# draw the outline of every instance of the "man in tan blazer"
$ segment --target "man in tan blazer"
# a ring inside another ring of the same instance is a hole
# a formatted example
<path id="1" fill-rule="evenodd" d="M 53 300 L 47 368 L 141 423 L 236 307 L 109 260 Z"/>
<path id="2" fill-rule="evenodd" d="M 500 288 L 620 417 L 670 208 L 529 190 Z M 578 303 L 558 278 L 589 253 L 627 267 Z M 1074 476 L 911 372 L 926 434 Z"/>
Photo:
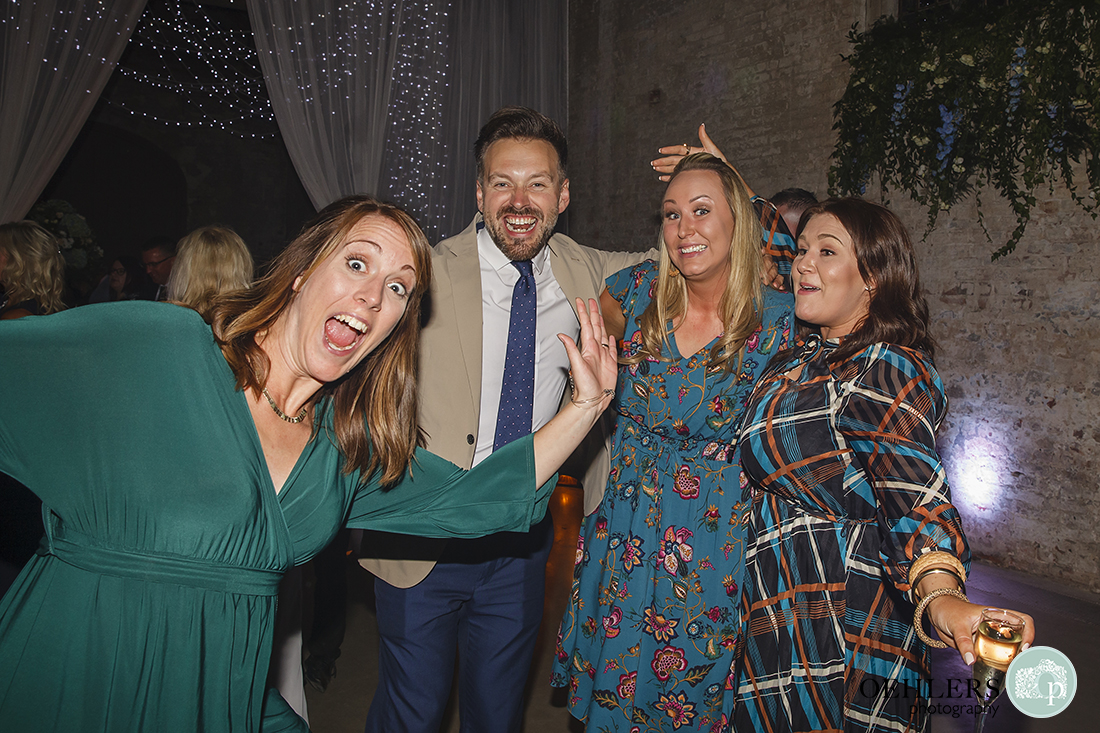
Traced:
<path id="1" fill-rule="evenodd" d="M 421 342 L 420 419 L 429 450 L 467 469 L 491 451 L 507 340 L 511 288 L 519 276 L 511 262 L 531 261 L 538 294 L 538 324 L 532 430 L 539 428 L 569 397 L 564 349 L 554 338 L 558 331 L 575 337 L 580 329 L 573 307 L 574 298 L 598 298 L 606 277 L 653 254 L 603 252 L 583 247 L 567 236 L 552 233 L 557 217 L 569 204 L 565 138 L 552 120 L 528 108 L 505 108 L 494 114 L 482 129 L 475 147 L 479 215 L 464 232 L 437 245 L 433 257 L 434 278 Z M 462 731 L 516 731 L 521 725 L 523 691 L 542 614 L 545 566 L 553 534 L 549 516 L 529 533 L 505 533 L 477 540 L 438 541 L 388 535 L 367 537 L 364 566 L 375 574 L 378 621 L 381 638 L 379 685 L 368 716 L 367 731 L 438 731 L 450 691 L 456 648 L 460 657 L 460 714 Z M 583 482 L 586 512 L 598 505 L 610 468 L 604 439 L 590 439 Z"/>

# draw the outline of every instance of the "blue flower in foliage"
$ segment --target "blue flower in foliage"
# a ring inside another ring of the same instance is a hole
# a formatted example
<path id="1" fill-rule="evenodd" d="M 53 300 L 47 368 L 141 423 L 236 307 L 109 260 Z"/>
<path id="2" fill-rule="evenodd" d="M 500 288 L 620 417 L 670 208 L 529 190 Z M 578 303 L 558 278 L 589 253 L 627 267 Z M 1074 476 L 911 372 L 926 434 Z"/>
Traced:
<path id="1" fill-rule="evenodd" d="M 937 149 L 937 158 L 940 162 L 940 171 L 944 170 L 952 151 L 955 140 L 956 126 L 956 116 L 954 112 L 941 104 L 939 108 L 942 124 L 937 129 L 941 139 Z"/>
<path id="2" fill-rule="evenodd" d="M 1010 88 L 1009 93 L 1009 99 L 1006 111 L 1010 119 L 1015 111 L 1018 109 L 1021 92 L 1021 79 L 1028 64 L 1023 59 L 1026 53 L 1026 49 L 1022 47 L 1018 47 L 1015 51 L 1016 58 L 1010 63 L 1008 84 Z"/>
<path id="3" fill-rule="evenodd" d="M 906 117 L 904 110 L 905 102 L 913 87 L 913 82 L 908 82 L 904 84 L 897 84 L 895 88 L 894 99 L 896 100 L 893 105 L 893 112 L 891 115 L 891 119 L 894 125 L 898 126 Z"/>
<path id="4" fill-rule="evenodd" d="M 1064 129 L 1059 132 L 1054 134 L 1047 144 L 1048 150 L 1057 154 L 1064 152 L 1064 139 L 1067 133 Z M 1058 114 L 1059 108 L 1057 104 L 1051 103 L 1046 106 L 1046 113 L 1049 119 L 1055 120 Z"/>

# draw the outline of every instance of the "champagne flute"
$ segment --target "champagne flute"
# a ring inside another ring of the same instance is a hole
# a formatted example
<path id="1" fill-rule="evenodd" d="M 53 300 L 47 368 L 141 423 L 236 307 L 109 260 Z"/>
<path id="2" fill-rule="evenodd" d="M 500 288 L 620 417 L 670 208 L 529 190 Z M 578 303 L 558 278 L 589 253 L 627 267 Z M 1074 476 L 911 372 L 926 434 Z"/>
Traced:
<path id="1" fill-rule="evenodd" d="M 986 608 L 982 612 L 974 644 L 976 656 L 972 669 L 972 675 L 977 684 L 977 692 L 980 710 L 978 714 L 975 733 L 982 733 L 987 711 L 1003 689 L 1008 666 L 1017 653 L 1023 639 L 1024 621 L 1018 615 L 1002 609 Z"/>

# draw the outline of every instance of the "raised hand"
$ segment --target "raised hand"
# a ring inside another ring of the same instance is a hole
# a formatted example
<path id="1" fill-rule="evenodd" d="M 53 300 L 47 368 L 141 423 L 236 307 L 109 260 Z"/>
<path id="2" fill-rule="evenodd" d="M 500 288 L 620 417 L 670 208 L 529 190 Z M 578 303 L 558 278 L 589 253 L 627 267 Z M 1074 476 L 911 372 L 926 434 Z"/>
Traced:
<path id="1" fill-rule="evenodd" d="M 565 346 L 570 363 L 573 390 L 572 402 L 579 407 L 598 406 L 600 412 L 607 407 L 613 397 L 618 371 L 618 346 L 616 340 L 607 333 L 597 301 L 591 298 L 586 305 L 583 299 L 576 298 L 576 308 L 581 327 L 578 344 L 564 334 L 559 334 L 559 338 Z"/>
<path id="2" fill-rule="evenodd" d="M 698 133 L 701 147 L 693 147 L 686 143 L 658 148 L 659 152 L 665 156 L 651 161 L 652 168 L 659 173 L 659 180 L 665 182 L 669 180 L 671 172 L 682 158 L 691 153 L 708 152 L 729 164 L 728 160 L 717 146 L 706 133 L 705 124 L 700 124 Z"/>
<path id="3" fill-rule="evenodd" d="M 564 405 L 553 419 L 534 434 L 534 449 L 536 486 L 548 481 L 596 423 L 613 398 L 617 376 L 617 344 L 608 336 L 596 300 L 589 300 L 587 307 L 584 300 L 577 298 L 576 305 L 581 331 L 577 342 L 562 333 L 558 335 L 566 349 L 571 369 L 572 403 Z"/>

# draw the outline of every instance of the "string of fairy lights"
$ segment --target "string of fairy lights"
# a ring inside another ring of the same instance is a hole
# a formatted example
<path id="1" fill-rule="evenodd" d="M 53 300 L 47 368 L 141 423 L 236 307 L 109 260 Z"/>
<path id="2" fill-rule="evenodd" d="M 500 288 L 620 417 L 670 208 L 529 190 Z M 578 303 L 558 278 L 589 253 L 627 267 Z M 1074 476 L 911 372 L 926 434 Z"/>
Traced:
<path id="1" fill-rule="evenodd" d="M 176 127 L 205 127 L 222 130 L 242 138 L 273 138 L 276 134 L 276 124 L 250 31 L 226 27 L 215 19 L 202 4 L 177 0 L 154 0 L 148 4 L 131 37 L 130 58 L 138 57 L 155 68 L 141 70 L 135 62 L 122 61 L 115 72 L 130 81 L 177 95 L 181 103 L 178 116 L 145 107 L 139 108 L 117 98 L 105 97 L 105 102 L 134 116 Z"/>
<path id="2" fill-rule="evenodd" d="M 377 192 L 403 205 L 421 221 L 435 222 L 449 204 L 445 186 L 436 172 L 448 164 L 443 138 L 443 110 L 450 66 L 448 59 L 448 37 L 452 6 L 450 1 L 426 0 L 400 2 L 373 0 L 354 0 L 311 15 L 309 51 L 315 61 L 309 66 L 318 72 L 316 78 L 298 79 L 296 93 L 308 104 L 327 104 L 332 115 L 362 108 L 355 97 L 372 93 L 367 85 L 380 83 L 374 73 L 377 64 L 393 64 L 389 72 L 390 93 L 385 113 L 385 130 L 368 131 L 386 153 Z M 294 39 L 289 45 L 288 53 L 302 52 L 306 29 L 275 26 L 262 30 L 273 38 Z M 433 191 L 433 184 L 439 184 L 442 190 Z M 313 95 L 325 95 L 328 99 L 318 99 Z"/>
<path id="3" fill-rule="evenodd" d="M 336 115 L 357 107 L 351 95 L 368 93 L 366 89 L 355 87 L 386 48 L 397 49 L 385 54 L 393 59 L 391 95 L 387 111 L 384 171 L 381 187 L 387 196 L 411 208 L 417 216 L 433 221 L 446 205 L 446 191 L 431 192 L 432 170 L 448 164 L 442 138 L 444 96 L 448 82 L 448 32 L 452 3 L 447 1 L 396 2 L 377 0 L 349 0 L 310 17 L 308 28 L 270 27 L 261 31 L 277 38 L 294 39 L 286 53 L 310 53 L 318 78 L 296 80 L 297 94 L 307 105 L 328 104 L 333 95 L 343 95 L 331 104 L 330 114 Z M 277 126 L 251 30 L 227 27 L 195 0 L 151 0 L 129 41 L 134 48 L 116 71 L 127 80 L 179 96 L 180 106 L 139 107 L 116 98 L 106 98 L 106 103 L 130 114 L 170 126 L 215 128 L 242 138 L 272 139 L 277 133 Z M 323 34 L 312 43 L 304 39 L 307 33 Z M 335 109 L 338 100 L 346 109 Z"/>
<path id="4" fill-rule="evenodd" d="M 443 144 L 443 110 L 449 70 L 447 47 L 451 3 L 424 3 L 423 5 L 443 5 L 437 8 L 421 7 L 421 13 L 411 22 L 403 22 L 394 72 L 396 91 L 389 107 L 389 128 L 394 139 L 389 149 L 394 151 L 386 165 L 388 195 L 411 210 L 414 216 L 425 222 L 440 222 L 449 203 L 445 183 L 433 196 L 431 168 L 444 169 L 449 163 L 447 146 Z"/>

